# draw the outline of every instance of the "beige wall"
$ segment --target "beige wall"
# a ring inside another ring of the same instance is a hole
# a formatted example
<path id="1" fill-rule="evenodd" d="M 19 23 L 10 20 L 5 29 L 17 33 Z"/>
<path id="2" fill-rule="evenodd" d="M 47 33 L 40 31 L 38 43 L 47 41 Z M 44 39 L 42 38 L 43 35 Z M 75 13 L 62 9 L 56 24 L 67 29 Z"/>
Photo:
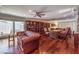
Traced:
<path id="1" fill-rule="evenodd" d="M 70 27 L 72 30 L 73 31 L 77 32 L 77 19 L 75 18 L 73 19 L 61 20 L 50 21 L 51 25 L 52 23 L 56 23 L 58 25 L 55 27 L 63 28 Z"/>

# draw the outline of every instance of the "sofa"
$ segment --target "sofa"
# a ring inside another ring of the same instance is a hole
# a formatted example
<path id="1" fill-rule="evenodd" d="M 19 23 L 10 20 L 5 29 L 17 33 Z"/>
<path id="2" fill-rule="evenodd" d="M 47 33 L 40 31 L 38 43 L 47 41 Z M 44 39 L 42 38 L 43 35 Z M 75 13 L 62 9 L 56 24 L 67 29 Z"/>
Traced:
<path id="1" fill-rule="evenodd" d="M 30 31 L 20 31 L 22 32 L 17 32 L 17 43 L 18 53 L 26 54 L 30 54 L 31 53 L 35 50 L 38 49 L 39 45 L 39 39 L 40 35 L 41 34 Z M 38 52 L 39 54 L 39 51 Z"/>

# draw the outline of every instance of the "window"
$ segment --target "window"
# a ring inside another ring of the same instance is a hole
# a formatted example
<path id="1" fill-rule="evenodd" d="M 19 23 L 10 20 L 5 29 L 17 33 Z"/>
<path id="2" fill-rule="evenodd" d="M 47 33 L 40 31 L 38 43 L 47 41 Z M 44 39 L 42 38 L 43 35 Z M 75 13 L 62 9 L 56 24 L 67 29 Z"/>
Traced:
<path id="1" fill-rule="evenodd" d="M 0 20 L 0 34 L 9 34 L 10 32 L 11 29 L 12 31 L 12 22 L 10 21 Z"/>
<path id="2" fill-rule="evenodd" d="M 13 21 L 0 20 L 0 35 L 2 35 L 9 34 L 13 32 Z M 19 31 L 23 31 L 24 29 L 24 22 L 16 22 L 15 20 L 15 32 Z"/>
<path id="3" fill-rule="evenodd" d="M 15 22 L 15 32 L 22 31 L 24 31 L 24 22 Z"/>

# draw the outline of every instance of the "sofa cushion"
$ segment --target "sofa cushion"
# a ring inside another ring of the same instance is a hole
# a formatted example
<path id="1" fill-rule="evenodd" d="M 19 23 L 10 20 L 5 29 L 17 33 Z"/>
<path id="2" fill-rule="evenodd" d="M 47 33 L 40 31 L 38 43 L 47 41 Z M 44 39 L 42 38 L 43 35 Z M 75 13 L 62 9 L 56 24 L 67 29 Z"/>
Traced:
<path id="1" fill-rule="evenodd" d="M 30 36 L 32 36 L 33 32 L 29 31 L 27 31 L 26 30 L 25 35 Z"/>
<path id="2" fill-rule="evenodd" d="M 29 31 L 26 31 L 25 34 L 29 37 L 36 38 L 40 37 L 40 34 L 38 33 L 33 32 Z"/>

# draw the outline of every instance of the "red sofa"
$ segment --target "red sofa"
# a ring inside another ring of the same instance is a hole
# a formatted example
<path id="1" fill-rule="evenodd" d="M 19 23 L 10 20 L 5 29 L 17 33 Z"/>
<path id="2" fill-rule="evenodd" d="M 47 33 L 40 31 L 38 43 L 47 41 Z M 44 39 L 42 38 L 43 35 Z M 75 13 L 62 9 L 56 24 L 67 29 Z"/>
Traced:
<path id="1" fill-rule="evenodd" d="M 17 32 L 17 41 L 18 45 L 17 45 L 19 53 L 23 53 L 22 54 L 24 53 L 25 54 L 29 53 L 27 54 L 31 53 L 39 47 L 39 40 L 40 34 L 34 32 L 28 31 L 24 31 L 20 32 Z M 38 52 L 39 54 L 39 51 Z"/>

